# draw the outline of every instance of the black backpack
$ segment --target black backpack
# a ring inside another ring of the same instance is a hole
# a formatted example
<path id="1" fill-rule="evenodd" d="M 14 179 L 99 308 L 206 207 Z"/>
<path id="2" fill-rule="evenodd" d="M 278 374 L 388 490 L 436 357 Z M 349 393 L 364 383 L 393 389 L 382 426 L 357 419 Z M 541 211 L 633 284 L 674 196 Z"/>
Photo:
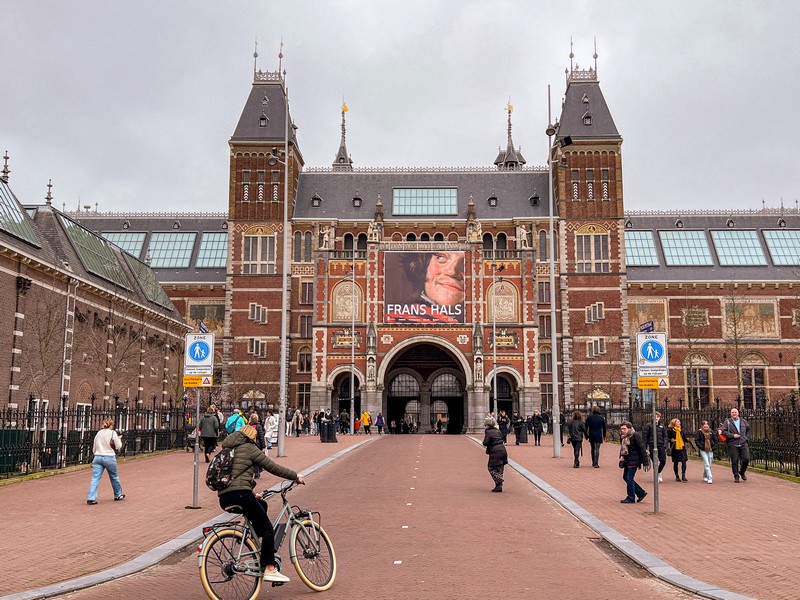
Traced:
<path id="1" fill-rule="evenodd" d="M 234 448 L 224 448 L 217 454 L 209 464 L 206 476 L 206 484 L 211 490 L 218 491 L 226 489 L 231 483 L 233 479 L 233 472 L 234 452 Z"/>

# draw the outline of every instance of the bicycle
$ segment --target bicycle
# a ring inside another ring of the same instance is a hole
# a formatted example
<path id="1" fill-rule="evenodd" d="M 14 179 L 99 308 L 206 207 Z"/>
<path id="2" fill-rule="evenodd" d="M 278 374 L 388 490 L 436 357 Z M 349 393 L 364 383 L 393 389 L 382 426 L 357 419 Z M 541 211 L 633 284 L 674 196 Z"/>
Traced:
<path id="1" fill-rule="evenodd" d="M 217 523 L 203 529 L 204 538 L 198 549 L 198 564 L 202 586 L 211 600 L 251 600 L 256 598 L 261 590 L 263 574 L 260 567 L 261 543 L 249 520 L 243 515 L 242 519 Z M 288 532 L 290 536 L 290 560 L 300 578 L 310 589 L 320 592 L 330 588 L 336 576 L 336 557 L 330 538 L 320 524 L 320 513 L 290 505 L 286 498 L 287 492 L 293 488 L 296 482 L 281 485 L 280 491 L 266 491 L 262 496 L 265 500 L 279 493 L 283 505 L 273 524 L 275 539 L 276 567 L 280 570 L 279 550 Z M 241 507 L 231 506 L 226 511 L 241 515 Z M 273 586 L 284 585 L 273 582 Z"/>

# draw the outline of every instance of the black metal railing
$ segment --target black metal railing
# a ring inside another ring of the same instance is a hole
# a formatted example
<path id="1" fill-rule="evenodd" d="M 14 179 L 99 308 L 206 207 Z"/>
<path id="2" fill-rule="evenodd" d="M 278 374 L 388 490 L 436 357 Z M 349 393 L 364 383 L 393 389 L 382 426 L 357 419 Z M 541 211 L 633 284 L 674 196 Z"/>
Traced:
<path id="1" fill-rule="evenodd" d="M 108 409 L 95 409 L 87 405 L 58 410 L 20 409 L 0 409 L 0 477 L 30 473 L 43 470 L 63 468 L 75 464 L 90 463 L 93 458 L 92 447 L 94 437 L 106 418 L 114 419 L 116 430 L 122 435 L 123 445 L 119 455 L 131 455 L 183 447 L 187 442 L 190 427 L 186 417 L 186 410 L 181 407 L 157 407 L 149 408 L 120 406 Z"/>

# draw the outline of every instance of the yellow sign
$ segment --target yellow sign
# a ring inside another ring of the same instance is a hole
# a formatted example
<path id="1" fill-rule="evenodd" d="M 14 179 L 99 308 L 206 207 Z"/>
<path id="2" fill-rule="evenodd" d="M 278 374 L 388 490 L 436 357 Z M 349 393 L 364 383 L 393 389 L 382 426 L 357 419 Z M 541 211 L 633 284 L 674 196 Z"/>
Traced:
<path id="1" fill-rule="evenodd" d="M 669 377 L 640 377 L 638 380 L 638 389 L 669 389 Z"/>
<path id="2" fill-rule="evenodd" d="M 185 375 L 183 378 L 183 386 L 188 388 L 203 387 L 211 387 L 213 384 L 213 376 L 189 376 Z"/>
<path id="3" fill-rule="evenodd" d="M 639 389 L 659 389 L 659 378 L 653 377 L 648 377 L 646 378 L 640 377 L 637 384 Z"/>

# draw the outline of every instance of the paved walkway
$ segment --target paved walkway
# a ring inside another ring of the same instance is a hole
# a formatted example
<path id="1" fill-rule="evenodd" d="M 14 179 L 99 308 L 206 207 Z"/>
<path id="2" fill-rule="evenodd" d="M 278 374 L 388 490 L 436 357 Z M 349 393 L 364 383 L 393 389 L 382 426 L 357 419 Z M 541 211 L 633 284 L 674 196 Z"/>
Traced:
<path id="1" fill-rule="evenodd" d="M 514 445 L 510 436 L 508 446 L 510 458 L 573 501 L 604 524 L 612 528 L 690 577 L 742 595 L 773 600 L 790 600 L 798 598 L 797 583 L 800 579 L 800 521 L 796 518 L 800 489 L 796 483 L 748 471 L 748 482 L 734 483 L 729 463 L 716 463 L 712 466 L 713 484 L 709 485 L 702 480 L 703 470 L 701 461 L 689 460 L 686 483 L 675 482 L 670 457 L 662 474 L 664 481 L 660 486 L 659 514 L 653 514 L 653 472 L 638 471 L 636 479 L 649 494 L 642 503 L 628 505 L 618 503 L 625 495 L 625 485 L 618 464 L 619 445 L 605 443 L 601 448 L 600 469 L 592 469 L 589 443 L 585 443 L 581 467 L 574 470 L 572 446 L 561 447 L 562 459 L 553 459 L 552 436 L 543 436 L 543 446 Z"/>
<path id="2" fill-rule="evenodd" d="M 198 504 L 202 509 L 186 509 L 193 501 L 193 453 L 179 451 L 158 455 L 142 455 L 133 459 L 119 459 L 119 473 L 126 499 L 115 503 L 108 476 L 104 474 L 99 490 L 97 506 L 85 504 L 92 469 L 84 469 L 0 487 L 0 510 L 3 520 L 0 548 L 9 576 L 0 578 L 0 595 L 24 591 L 91 574 L 136 559 L 144 553 L 178 538 L 188 531 L 221 514 L 215 493 L 206 487 L 204 481 L 206 466 L 201 453 L 199 469 Z M 319 438 L 309 437 L 286 439 L 286 456 L 277 460 L 275 448 L 269 455 L 278 462 L 295 470 L 303 470 L 348 447 L 366 440 L 366 436 L 339 436 L 337 444 L 321 444 Z M 194 541 L 187 539 L 176 544 L 172 552 Z"/>
<path id="3" fill-rule="evenodd" d="M 753 473 L 747 482 L 734 484 L 727 464 L 715 464 L 713 486 L 701 481 L 702 464 L 690 461 L 687 484 L 666 480 L 661 486 L 661 513 L 653 514 L 653 485 L 651 475 L 640 472 L 636 479 L 651 493 L 642 504 L 621 505 L 625 485 L 616 465 L 618 446 L 603 445 L 600 469 L 591 469 L 589 460 L 579 469 L 572 469 L 571 447 L 562 448 L 563 459 L 552 459 L 552 438 L 545 437 L 545 447 L 508 445 L 510 457 L 523 474 L 540 483 L 543 489 L 575 512 L 570 500 L 597 519 L 596 530 L 611 528 L 690 577 L 745 596 L 775 599 L 795 598 L 800 569 L 795 560 L 800 542 L 800 524 L 793 518 L 798 490 L 796 484 Z M 107 479 L 102 483 L 98 506 L 86 506 L 85 499 L 89 478 L 87 470 L 0 487 L 0 509 L 5 518 L 0 549 L 13 576 L 0 581 L 0 594 L 11 594 L 97 572 L 133 560 L 161 544 L 166 544 L 220 514 L 214 495 L 200 482 L 199 500 L 202 510 L 184 509 L 192 500 L 192 454 L 172 453 L 121 461 L 120 474 L 127 497 L 124 502 L 113 502 Z M 427 484 L 444 483 L 445 496 L 457 506 L 451 515 L 435 514 L 436 522 L 452 523 L 460 527 L 483 527 L 468 511 L 471 499 L 458 490 L 459 485 L 483 491 L 490 486 L 481 449 L 461 437 L 416 435 L 393 436 L 380 444 L 401 451 L 411 443 L 419 443 L 421 465 L 447 459 L 447 469 L 457 476 L 446 480 L 441 468 Z M 368 437 L 340 437 L 339 444 L 320 444 L 314 437 L 287 441 L 287 456 L 279 461 L 295 469 L 304 469 Z M 357 451 L 332 466 L 347 473 L 351 462 L 354 484 L 367 475 L 371 486 L 376 475 L 392 478 L 394 473 L 382 473 L 378 464 L 362 472 L 363 452 Z M 513 473 L 502 496 L 516 495 L 530 484 Z M 511 512 L 485 515 L 489 524 L 518 515 L 520 507 L 506 506 Z M 532 518 L 526 516 L 524 526 L 511 528 L 531 535 Z M 426 541 L 437 544 L 443 531 Z M 193 542 L 184 538 L 176 548 Z M 542 536 L 542 543 L 550 543 L 550 537 Z M 381 524 L 369 522 L 372 531 Z M 615 541 L 625 548 L 625 539 Z"/>

